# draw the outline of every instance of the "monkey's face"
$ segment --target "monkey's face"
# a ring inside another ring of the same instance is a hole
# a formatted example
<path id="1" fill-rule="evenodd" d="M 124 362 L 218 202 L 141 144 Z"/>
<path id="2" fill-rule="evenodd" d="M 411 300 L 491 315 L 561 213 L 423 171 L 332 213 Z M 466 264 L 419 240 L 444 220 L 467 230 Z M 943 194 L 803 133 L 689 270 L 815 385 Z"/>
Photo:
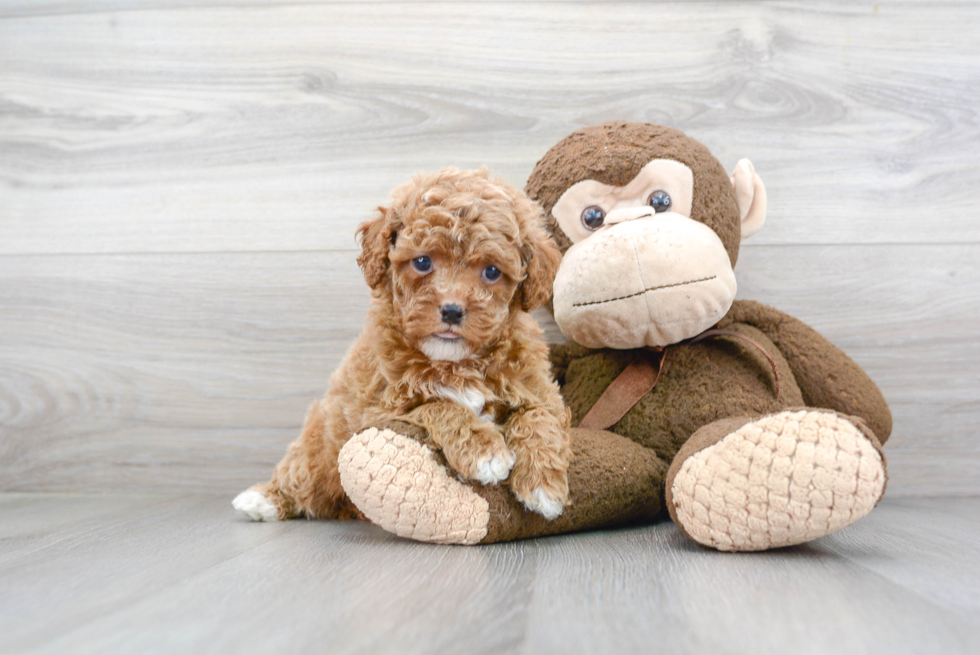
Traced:
<path id="1" fill-rule="evenodd" d="M 716 324 L 729 310 L 737 292 L 732 263 L 738 246 L 740 222 L 743 237 L 760 228 L 765 212 L 765 191 L 749 162 L 740 163 L 731 179 L 712 156 L 710 168 L 701 157 L 690 166 L 674 158 L 653 156 L 622 186 L 584 178 L 569 185 L 550 208 L 553 226 L 567 247 L 553 287 L 554 319 L 566 337 L 588 347 L 624 349 L 670 345 L 694 336 Z M 728 194 L 712 206 L 728 208 L 703 217 L 705 202 L 696 202 L 695 191 Z"/>

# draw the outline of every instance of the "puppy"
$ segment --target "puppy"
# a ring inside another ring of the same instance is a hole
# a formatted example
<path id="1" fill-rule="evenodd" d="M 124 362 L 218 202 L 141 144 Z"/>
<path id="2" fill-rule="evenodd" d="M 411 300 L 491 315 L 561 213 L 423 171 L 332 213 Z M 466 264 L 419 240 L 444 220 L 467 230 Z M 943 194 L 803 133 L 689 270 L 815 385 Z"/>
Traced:
<path id="1" fill-rule="evenodd" d="M 267 483 L 254 486 L 234 499 L 232 506 L 255 521 L 298 517 L 346 519 L 361 516 L 341 487 L 337 453 L 353 434 L 394 419 L 422 427 L 461 477 L 488 485 L 506 481 L 525 506 L 551 520 L 561 514 L 568 498 L 567 470 L 571 454 L 568 414 L 553 380 L 541 331 L 528 312 L 548 301 L 561 254 L 546 233 L 541 209 L 516 188 L 490 176 L 487 170 L 467 171 L 448 168 L 433 174 L 419 175 L 393 192 L 393 201 L 357 230 L 363 252 L 357 260 L 373 293 L 367 326 L 332 377 L 324 398 L 310 408 L 303 429 Z"/>

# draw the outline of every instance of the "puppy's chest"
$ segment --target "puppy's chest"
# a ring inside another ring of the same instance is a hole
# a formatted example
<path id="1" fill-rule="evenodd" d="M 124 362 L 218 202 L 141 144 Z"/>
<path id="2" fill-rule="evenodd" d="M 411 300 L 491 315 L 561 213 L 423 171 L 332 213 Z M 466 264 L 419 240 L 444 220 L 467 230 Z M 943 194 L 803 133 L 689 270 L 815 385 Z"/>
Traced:
<path id="1" fill-rule="evenodd" d="M 464 386 L 461 390 L 440 385 L 433 388 L 433 396 L 455 402 L 471 410 L 480 420 L 493 423 L 501 423 L 511 411 L 507 405 L 492 395 L 473 387 Z"/>

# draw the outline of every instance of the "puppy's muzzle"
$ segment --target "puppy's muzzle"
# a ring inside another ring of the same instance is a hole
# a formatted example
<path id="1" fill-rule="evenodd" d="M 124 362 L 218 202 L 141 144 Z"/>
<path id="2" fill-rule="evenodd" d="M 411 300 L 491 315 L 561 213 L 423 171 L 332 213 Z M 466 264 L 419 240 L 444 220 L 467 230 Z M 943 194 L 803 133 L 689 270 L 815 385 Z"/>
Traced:
<path id="1" fill-rule="evenodd" d="M 462 322 L 465 312 L 459 305 L 447 305 L 442 307 L 441 308 L 441 317 L 444 322 L 451 325 L 457 325 Z"/>

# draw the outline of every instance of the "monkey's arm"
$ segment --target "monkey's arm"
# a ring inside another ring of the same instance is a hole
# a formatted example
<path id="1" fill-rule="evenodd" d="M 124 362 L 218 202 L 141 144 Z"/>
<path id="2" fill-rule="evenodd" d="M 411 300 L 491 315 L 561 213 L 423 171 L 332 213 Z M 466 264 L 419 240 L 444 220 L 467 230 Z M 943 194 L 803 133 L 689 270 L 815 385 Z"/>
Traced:
<path id="1" fill-rule="evenodd" d="M 892 428 L 892 418 L 888 406 L 879 389 L 866 373 L 842 351 L 801 321 L 766 305 L 752 301 L 736 301 L 723 323 L 738 322 L 752 325 L 764 333 L 779 349 L 789 363 L 806 403 L 810 406 L 831 409 L 863 418 L 882 444 L 888 439 Z"/>

